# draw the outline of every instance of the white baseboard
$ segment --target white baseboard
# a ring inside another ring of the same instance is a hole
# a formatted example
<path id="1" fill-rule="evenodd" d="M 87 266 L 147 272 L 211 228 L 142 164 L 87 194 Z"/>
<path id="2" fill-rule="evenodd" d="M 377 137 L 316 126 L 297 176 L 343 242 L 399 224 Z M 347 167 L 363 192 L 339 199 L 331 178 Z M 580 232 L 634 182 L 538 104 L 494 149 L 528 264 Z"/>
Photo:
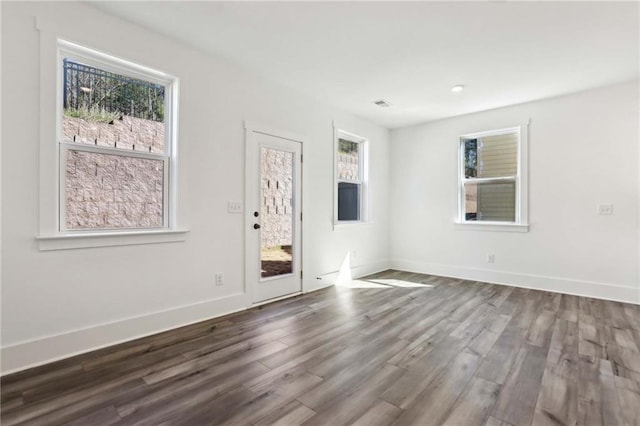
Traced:
<path id="1" fill-rule="evenodd" d="M 243 310 L 252 306 L 246 294 L 240 293 L 230 296 L 123 320 L 6 346 L 1 349 L 1 376 L 113 345 Z M 582 281 L 553 277 L 463 267 L 403 260 L 385 260 L 351 268 L 353 278 L 357 278 L 393 268 L 399 270 L 506 285 L 630 303 L 640 304 L 640 289 L 634 287 Z M 308 280 L 306 284 L 313 280 L 313 285 L 305 285 L 304 293 L 334 285 L 337 272 L 320 275 L 320 281 L 314 277 Z"/>
<path id="2" fill-rule="evenodd" d="M 303 286 L 303 293 L 308 293 L 320 290 L 334 285 L 334 281 L 329 279 L 312 277 L 313 278 L 305 279 Z"/>
<path id="3" fill-rule="evenodd" d="M 2 376 L 110 346 L 180 327 L 247 309 L 253 306 L 246 293 L 240 293 L 222 298 L 215 299 L 131 318 L 71 331 L 2 347 L 0 372 Z M 354 278 L 388 269 L 391 264 L 387 260 L 351 268 Z M 333 285 L 332 280 L 316 280 L 316 276 L 305 281 L 304 292 L 311 292 Z"/>
<path id="4" fill-rule="evenodd" d="M 136 317 L 90 327 L 11 345 L 1 348 L 1 376 L 30 368 L 135 339 L 247 309 L 251 304 L 246 294 L 241 293 L 233 295 Z"/>
<path id="5" fill-rule="evenodd" d="M 640 288 L 636 287 L 608 284 L 537 275 L 471 268 L 465 267 L 397 259 L 391 261 L 391 266 L 395 269 L 404 271 L 456 278 L 532 289 L 595 298 L 636 304 L 640 304 Z"/>

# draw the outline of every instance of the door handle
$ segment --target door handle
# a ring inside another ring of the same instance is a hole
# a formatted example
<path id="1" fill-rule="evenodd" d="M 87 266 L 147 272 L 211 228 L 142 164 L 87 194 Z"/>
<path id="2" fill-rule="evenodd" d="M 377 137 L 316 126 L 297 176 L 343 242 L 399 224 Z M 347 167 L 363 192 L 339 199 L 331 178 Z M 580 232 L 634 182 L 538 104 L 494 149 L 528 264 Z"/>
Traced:
<path id="1" fill-rule="evenodd" d="M 261 225 L 256 223 L 253 225 L 254 230 L 255 228 L 256 230 L 261 228 Z"/>

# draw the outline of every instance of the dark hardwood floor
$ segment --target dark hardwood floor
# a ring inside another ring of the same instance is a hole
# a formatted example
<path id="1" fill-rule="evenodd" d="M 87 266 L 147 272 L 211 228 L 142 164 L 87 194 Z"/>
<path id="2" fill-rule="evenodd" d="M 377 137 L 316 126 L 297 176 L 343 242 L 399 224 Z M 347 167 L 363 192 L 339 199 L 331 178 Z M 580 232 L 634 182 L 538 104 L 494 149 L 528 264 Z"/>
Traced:
<path id="1" fill-rule="evenodd" d="M 379 288 L 331 288 L 64 360 L 2 378 L 2 425 L 33 424 L 111 425 L 118 424 L 342 425 L 562 425 L 640 425 L 640 306 L 396 271 L 388 271 L 365 279 Z"/>

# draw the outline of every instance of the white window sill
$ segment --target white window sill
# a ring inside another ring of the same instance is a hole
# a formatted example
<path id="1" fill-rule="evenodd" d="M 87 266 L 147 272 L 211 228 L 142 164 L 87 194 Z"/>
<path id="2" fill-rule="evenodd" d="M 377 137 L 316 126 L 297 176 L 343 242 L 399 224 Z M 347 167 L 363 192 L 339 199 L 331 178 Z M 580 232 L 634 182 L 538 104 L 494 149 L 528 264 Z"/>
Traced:
<path id="1" fill-rule="evenodd" d="M 529 226 L 528 224 L 521 224 L 497 222 L 455 222 L 454 225 L 455 229 L 462 230 L 485 231 L 512 232 L 519 232 L 524 233 L 528 232 Z"/>
<path id="2" fill-rule="evenodd" d="M 334 231 L 348 230 L 353 229 L 366 228 L 371 227 L 375 224 L 371 221 L 347 221 L 343 222 L 334 223 L 333 228 Z"/>
<path id="3" fill-rule="evenodd" d="M 36 237 L 40 251 L 60 250 L 84 248 L 116 246 L 148 244 L 186 241 L 188 229 L 173 229 L 171 230 L 163 229 L 161 230 L 147 230 L 133 231 L 111 232 L 82 232 L 48 235 L 41 235 Z"/>

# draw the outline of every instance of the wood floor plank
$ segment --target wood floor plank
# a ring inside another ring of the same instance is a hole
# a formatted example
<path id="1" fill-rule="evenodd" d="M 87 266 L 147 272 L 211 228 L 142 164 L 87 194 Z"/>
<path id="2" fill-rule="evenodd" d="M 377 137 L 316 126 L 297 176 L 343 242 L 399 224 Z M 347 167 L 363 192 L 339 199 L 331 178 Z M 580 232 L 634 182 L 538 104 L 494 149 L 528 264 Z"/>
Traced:
<path id="1" fill-rule="evenodd" d="M 12 411 L 2 416 L 2 424 L 9 425 L 27 421 L 37 417 L 45 416 L 49 419 L 54 417 L 53 411 L 59 416 L 66 416 L 75 411 L 83 414 L 87 407 L 92 407 L 104 398 L 105 394 L 110 395 L 113 390 L 119 390 L 127 386 L 138 387 L 143 375 L 152 374 L 157 371 L 169 368 L 183 361 L 184 357 L 175 357 L 127 374 L 98 383 L 91 387 L 79 386 L 77 390 L 71 389 L 57 395 L 53 395 L 46 399 L 21 406 L 21 410 Z"/>
<path id="2" fill-rule="evenodd" d="M 509 315 L 511 319 L 485 358 L 478 371 L 478 376 L 503 385 L 514 367 L 519 352 L 534 323 L 538 316 L 538 308 L 541 302 L 540 292 L 531 292 L 526 289 L 515 289 L 499 310 L 500 314 Z"/>
<path id="3" fill-rule="evenodd" d="M 493 416 L 516 426 L 522 426 L 529 425 L 532 421 L 546 363 L 546 351 L 542 348 L 525 344 L 520 349 L 513 367 L 502 389 L 492 412 Z"/>
<path id="4" fill-rule="evenodd" d="M 516 360 L 524 338 L 520 330 L 516 327 L 507 327 L 498 338 L 484 359 L 477 374 L 478 376 L 500 384 L 504 384 L 511 371 Z"/>
<path id="5" fill-rule="evenodd" d="M 300 425 L 310 418 L 315 415 L 315 412 L 298 401 L 294 400 L 289 403 L 284 405 L 273 412 L 269 415 L 262 418 L 259 422 L 255 423 L 255 426 L 283 426 Z"/>
<path id="6" fill-rule="evenodd" d="M 497 308 L 501 307 L 506 300 L 508 299 L 515 289 L 514 287 L 506 286 L 501 286 L 499 291 L 497 291 L 495 295 L 488 299 L 487 302 L 490 306 Z"/>
<path id="7" fill-rule="evenodd" d="M 624 348 L 632 351 L 639 352 L 638 346 L 635 341 L 635 337 L 632 329 L 623 329 L 616 327 L 606 327 L 608 334 L 612 336 L 612 339 L 618 347 Z"/>
<path id="8" fill-rule="evenodd" d="M 235 410 L 224 423 L 229 424 L 241 425 L 254 424 L 260 421 L 263 417 L 271 415 L 275 411 L 281 406 L 285 405 L 295 400 L 297 395 L 303 394 L 323 381 L 320 377 L 314 375 L 304 371 L 299 371 L 281 377 L 273 382 L 256 387 L 253 393 L 254 397 L 244 403 Z M 211 415 L 195 417 L 193 423 L 200 424 L 204 423 L 213 424 L 217 423 L 219 416 L 212 418 Z"/>
<path id="9" fill-rule="evenodd" d="M 67 423 L 66 426 L 79 426 L 92 425 L 109 426 L 119 424 L 122 420 L 114 406 L 111 405 L 73 420 Z"/>
<path id="10" fill-rule="evenodd" d="M 640 404 L 640 394 L 625 388 L 617 388 L 619 398 L 622 416 L 625 425 L 634 426 L 640 425 L 640 416 L 638 415 Z"/>
<path id="11" fill-rule="evenodd" d="M 385 401 L 380 400 L 372 406 L 369 410 L 354 422 L 353 421 L 352 426 L 384 426 L 392 424 L 402 411 L 401 409 Z"/>
<path id="12" fill-rule="evenodd" d="M 448 337 L 443 342 L 438 345 L 425 356 L 415 360 L 400 379 L 389 387 L 381 396 L 382 399 L 403 409 L 407 408 L 412 404 L 451 361 L 458 354 L 464 349 L 464 342 L 459 339 Z"/>
<path id="13" fill-rule="evenodd" d="M 305 426 L 321 426 L 329 424 L 336 426 L 351 424 L 376 406 L 379 401 L 378 397 L 390 384 L 395 382 L 402 374 L 404 370 L 391 364 L 384 364 L 380 369 L 374 372 L 364 381 L 352 387 L 344 397 L 339 399 L 334 399 L 330 398 L 316 409 L 317 414 L 305 422 Z"/>
<path id="14" fill-rule="evenodd" d="M 632 305 L 628 304 L 624 304 L 623 309 L 625 316 L 631 328 L 636 331 L 640 331 L 640 311 L 637 306 Z"/>
<path id="15" fill-rule="evenodd" d="M 449 336 L 451 331 L 456 328 L 459 324 L 443 319 L 432 327 L 426 328 L 423 334 L 417 337 L 408 345 L 402 350 L 396 353 L 388 362 L 404 368 L 408 368 L 414 360 L 423 358 L 441 342 Z"/>
<path id="16" fill-rule="evenodd" d="M 430 386 L 421 393 L 416 399 L 398 418 L 394 424 L 399 425 L 439 425 L 446 416 L 450 408 L 458 398 L 475 372 L 480 362 L 480 357 L 469 351 L 463 351 L 454 358 L 451 363 L 444 368 Z"/>
<path id="17" fill-rule="evenodd" d="M 215 352 L 208 355 L 182 362 L 144 376 L 145 383 L 152 384 L 157 383 L 171 378 L 176 376 L 187 375 L 197 372 L 218 361 L 218 354 Z M 278 341 L 274 341 L 254 348 L 250 348 L 243 353 L 243 355 L 235 357 L 232 361 L 222 364 L 228 369 L 242 368 L 244 366 L 281 350 L 286 349 L 286 345 Z"/>
<path id="18" fill-rule="evenodd" d="M 0 378 L 0 387 L 2 390 L 2 394 L 12 393 L 17 392 L 21 393 L 33 388 L 65 378 L 75 375 L 84 371 L 83 366 L 79 363 L 74 364 L 56 369 L 55 368 L 44 371 L 40 374 L 30 376 L 20 380 L 15 380 L 11 381 L 4 377 Z M 19 376 L 23 373 L 17 373 L 13 376 Z"/>
<path id="19" fill-rule="evenodd" d="M 24 410 L 14 413 L 10 413 L 2 417 L 2 425 L 23 424 L 45 425 L 52 424 L 64 424 L 76 420 L 92 413 L 100 409 L 109 404 L 110 400 L 117 395 L 127 394 L 138 389 L 145 385 L 142 380 L 138 379 L 133 381 L 127 382 L 112 389 L 106 390 L 101 392 L 78 396 L 74 394 L 61 398 L 57 398 L 29 406 Z"/>
<path id="20" fill-rule="evenodd" d="M 555 312 L 559 312 L 563 296 L 562 294 L 558 293 L 544 293 L 542 297 L 541 304 L 541 310 L 549 310 Z"/>
<path id="21" fill-rule="evenodd" d="M 270 371 L 260 363 L 255 362 L 244 366 L 241 370 L 228 370 L 223 372 L 215 366 L 196 374 L 170 381 L 148 386 L 139 393 L 124 394 L 113 401 L 120 415 L 124 418 L 138 412 L 152 412 L 158 410 L 168 401 L 184 396 L 199 392 L 199 389 L 206 386 L 213 395 L 221 395 L 240 385 L 247 380 Z"/>
<path id="22" fill-rule="evenodd" d="M 320 384 L 308 392 L 296 398 L 307 406 L 315 410 L 318 407 L 336 400 L 342 398 L 366 379 L 389 359 L 393 353 L 402 349 L 407 343 L 401 340 L 397 340 L 386 345 L 365 359 L 360 359 L 355 361 L 355 365 L 348 366 L 327 378 Z"/>
<path id="23" fill-rule="evenodd" d="M 610 362 L 605 360 L 595 359 L 584 356 L 579 359 L 578 406 L 578 418 L 579 424 L 608 425 L 619 425 L 623 424 L 623 420 L 615 382 Z"/>
<path id="24" fill-rule="evenodd" d="M 324 337 L 333 338 L 333 336 L 343 331 L 349 331 L 357 326 L 350 321 L 350 318 L 336 318 L 337 314 L 331 313 L 331 317 L 323 317 L 318 315 L 305 324 L 298 323 L 295 330 L 289 329 L 289 333 L 278 340 L 290 347 L 301 344 L 310 340 L 319 340 Z"/>
<path id="25" fill-rule="evenodd" d="M 487 317 L 493 312 L 493 308 L 486 304 L 482 304 L 469 315 L 451 332 L 450 336 L 462 339 L 469 339 L 478 334 L 483 327 Z"/>
<path id="26" fill-rule="evenodd" d="M 551 337 L 553 329 L 553 326 L 556 320 L 556 312 L 546 309 L 542 309 L 537 317 L 531 325 L 526 336 L 527 343 L 536 346 L 543 347 L 547 347 Z"/>
<path id="27" fill-rule="evenodd" d="M 622 347 L 618 347 L 608 342 L 607 353 L 609 361 L 610 360 L 614 375 L 624 377 L 634 381 L 640 384 L 640 353 L 636 351 L 627 349 Z"/>
<path id="28" fill-rule="evenodd" d="M 375 285 L 368 288 L 332 287 L 117 345 L 0 378 L 0 421 L 3 425 L 26 424 L 43 425 L 205 425 L 352 425 L 361 426 L 429 424 L 509 426 L 556 424 L 593 426 L 638 424 L 640 400 L 640 306 L 409 272 L 389 270 L 359 280 Z"/>
<path id="29" fill-rule="evenodd" d="M 507 315 L 499 315 L 495 312 L 483 326 L 476 336 L 473 336 L 469 345 L 470 350 L 484 358 L 486 357 L 493 347 L 498 339 L 503 333 L 504 329 L 511 320 L 511 316 Z"/>
<path id="30" fill-rule="evenodd" d="M 387 332 L 392 333 L 398 336 L 415 322 L 424 316 L 424 309 L 421 304 L 412 302 L 400 307 L 392 313 L 385 316 L 375 323 L 371 324 L 365 324 L 358 330 L 362 333 L 369 336 L 375 336 L 383 332 Z"/>
<path id="31" fill-rule="evenodd" d="M 555 425 L 559 424 L 568 425 L 572 425 L 577 424 L 578 416 L 578 382 L 577 377 L 569 377 L 562 372 L 562 365 L 547 364 L 542 380 L 532 425 Z"/>
<path id="32" fill-rule="evenodd" d="M 454 405 L 443 423 L 444 425 L 451 426 L 466 425 L 464 426 L 484 425 L 487 420 L 500 392 L 501 385 L 481 378 L 475 378 L 466 389 L 464 393 L 460 396 Z"/>
<path id="33" fill-rule="evenodd" d="M 485 424 L 485 426 L 513 426 L 508 423 L 491 416 L 490 416 Z"/>
<path id="34" fill-rule="evenodd" d="M 273 369 L 250 380 L 244 383 L 244 386 L 250 388 L 265 382 L 269 382 L 293 369 L 306 369 L 311 366 L 328 359 L 347 348 L 352 341 L 350 337 L 358 336 L 357 332 L 351 332 L 346 335 L 336 342 L 332 341 L 327 342 L 317 347 L 295 357 Z M 264 360 L 260 360 L 261 365 Z"/>
<path id="35" fill-rule="evenodd" d="M 220 424 L 229 417 L 230 413 L 236 412 L 242 405 L 255 398 L 255 394 L 240 385 L 221 395 L 215 389 L 204 387 L 192 395 L 185 396 L 168 401 L 164 404 L 152 410 L 139 411 L 124 419 L 124 424 L 130 425 L 151 426 L 163 424 L 174 425 Z"/>
<path id="36" fill-rule="evenodd" d="M 359 337 L 359 333 L 356 333 L 357 325 L 348 323 L 338 326 L 319 334 L 308 336 L 301 336 L 296 340 L 286 339 L 287 348 L 261 359 L 261 362 L 268 367 L 274 369 L 287 364 L 296 359 L 304 358 L 306 354 L 315 349 L 324 346 L 329 343 L 337 346 L 346 341 L 353 341 L 352 339 Z M 284 340 L 280 339 L 278 341 L 282 342 Z"/>
<path id="37" fill-rule="evenodd" d="M 603 311 L 603 315 L 601 319 L 605 325 L 612 326 L 618 328 L 625 329 L 630 328 L 629 320 L 627 318 L 624 308 L 624 304 L 620 302 L 602 300 L 598 302 L 600 302 Z"/>
<path id="38" fill-rule="evenodd" d="M 161 349 L 168 348 L 174 349 L 182 343 L 196 340 L 200 341 L 200 338 L 209 338 L 226 329 L 228 329 L 234 324 L 230 321 L 218 321 L 220 322 L 208 323 L 202 326 L 188 327 L 182 327 L 174 331 L 165 333 L 156 339 L 151 340 L 147 338 L 139 344 L 125 346 L 118 350 L 104 350 L 100 356 L 83 361 L 82 366 L 84 370 L 88 371 L 108 365 L 112 365 L 119 361 L 129 359 L 138 355 L 142 355 L 160 351 Z"/>
<path id="39" fill-rule="evenodd" d="M 423 309 L 423 313 L 430 313 L 428 314 L 424 314 L 422 318 L 412 323 L 408 324 L 408 327 L 401 332 L 398 336 L 399 338 L 410 341 L 414 341 L 424 334 L 427 331 L 445 319 L 448 319 L 448 313 L 443 309 L 438 309 L 436 308 L 439 298 L 434 298 L 436 299 L 429 301 L 434 305 L 430 307 L 426 305 Z M 453 324 L 453 321 L 448 321 Z"/>
<path id="40" fill-rule="evenodd" d="M 85 390 L 89 391 L 97 386 L 101 386 L 108 383 L 114 383 L 114 387 L 123 380 L 140 378 L 140 371 L 153 372 L 168 366 L 175 366 L 185 361 L 184 357 L 178 353 L 169 354 L 159 353 L 149 353 L 123 361 L 116 361 L 113 365 L 100 369 L 96 369 L 76 374 L 72 376 L 55 380 L 27 390 L 22 393 L 25 404 L 35 403 L 66 394 Z"/>

